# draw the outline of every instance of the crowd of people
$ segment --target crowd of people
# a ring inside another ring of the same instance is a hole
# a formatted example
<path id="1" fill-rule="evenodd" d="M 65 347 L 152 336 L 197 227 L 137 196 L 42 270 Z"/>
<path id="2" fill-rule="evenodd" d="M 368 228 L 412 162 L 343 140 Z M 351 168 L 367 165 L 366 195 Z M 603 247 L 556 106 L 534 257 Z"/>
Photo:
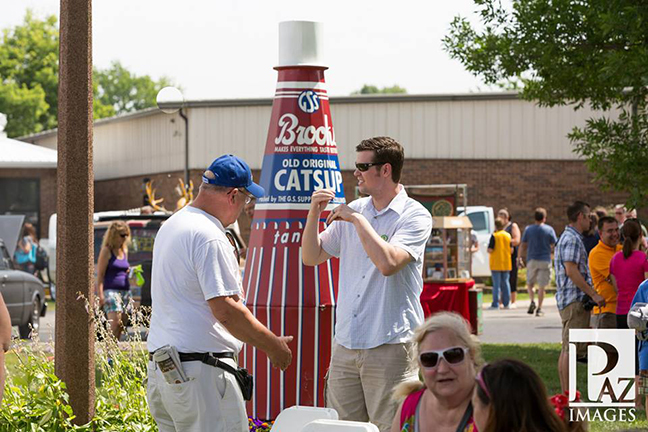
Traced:
<path id="1" fill-rule="evenodd" d="M 433 227 L 430 212 L 407 194 L 400 181 L 404 160 L 404 148 L 390 137 L 364 139 L 356 148 L 355 175 L 362 198 L 336 207 L 329 214 L 324 232 L 318 229 L 322 214 L 336 194 L 324 188 L 313 193 L 301 241 L 303 265 L 314 266 L 338 256 L 340 269 L 334 341 L 325 390 L 326 405 L 336 410 L 341 419 L 374 423 L 381 432 L 465 431 L 496 432 L 523 430 L 561 432 L 580 430 L 548 397 L 545 385 L 533 368 L 517 360 L 503 359 L 485 365 L 478 342 L 465 318 L 450 312 L 436 313 L 425 319 L 419 299 L 423 286 L 422 273 L 425 245 Z M 247 431 L 246 401 L 248 376 L 235 360 L 245 342 L 265 352 L 273 366 L 285 371 L 292 363 L 291 335 L 276 335 L 255 318 L 243 302 L 242 279 L 236 250 L 225 231 L 265 190 L 253 181 L 249 166 L 237 156 L 227 155 L 217 158 L 204 172 L 197 198 L 169 218 L 158 231 L 153 252 L 151 291 L 153 306 L 147 346 L 149 353 L 147 395 L 150 410 L 160 431 Z M 518 268 L 526 268 L 526 287 L 531 300 L 527 313 L 542 317 L 546 289 L 550 282 L 552 254 L 557 285 L 556 300 L 564 331 L 558 367 L 562 391 L 568 390 L 568 332 L 575 328 L 627 328 L 627 313 L 635 302 L 648 302 L 648 264 L 645 251 L 645 227 L 621 206 L 615 207 L 615 217 L 591 212 L 588 204 L 578 201 L 567 208 L 568 225 L 559 238 L 547 221 L 546 209 L 534 209 L 534 223 L 521 230 L 507 209 L 498 210 L 494 233 L 488 246 L 493 284 L 492 309 L 516 308 Z M 97 263 L 97 290 L 115 338 L 121 334 L 125 307 L 129 304 L 128 249 L 131 233 L 126 222 L 112 222 L 104 237 Z M 27 269 L 37 241 L 27 229 L 17 252 Z M 642 344 L 637 362 L 637 374 L 648 376 L 648 344 Z M 174 356 L 183 372 L 169 381 L 170 363 Z M 580 345 L 578 356 L 586 356 Z M 6 319 L 0 312 L 0 324 Z"/>
<path id="2" fill-rule="evenodd" d="M 408 196 L 400 181 L 404 158 L 403 146 L 388 136 L 363 140 L 356 148 L 355 175 L 362 198 L 336 207 L 328 214 L 326 228 L 320 233 L 318 228 L 323 212 L 335 195 L 328 189 L 314 191 L 301 241 L 303 264 L 315 266 L 337 256 L 340 260 L 335 336 L 325 389 L 325 405 L 335 409 L 341 419 L 374 423 L 381 432 L 416 431 L 567 431 L 567 422 L 558 416 L 538 375 L 528 366 L 516 360 L 502 360 L 483 366 L 478 340 L 471 334 L 469 323 L 457 313 L 441 312 L 424 319 L 420 300 L 425 244 L 432 231 L 432 216 L 422 205 Z M 245 388 L 238 378 L 234 359 L 245 342 L 267 353 L 272 364 L 284 371 L 292 362 L 291 336 L 274 336 L 242 303 L 241 275 L 231 246 L 224 231 L 264 189 L 253 182 L 248 164 L 234 156 L 222 156 L 203 173 L 203 183 L 195 201 L 169 218 L 158 233 L 153 252 L 152 288 L 153 308 L 149 339 L 148 404 L 161 431 L 197 431 L 208 430 L 246 431 L 244 398 Z M 511 294 L 513 262 L 533 267 L 530 285 L 547 286 L 551 246 L 556 243 L 554 232 L 543 225 L 547 213 L 538 208 L 537 227 L 523 233 L 505 208 L 498 213 L 497 230 L 490 248 L 493 261 L 498 261 L 497 278 L 504 308 L 514 304 L 515 294 Z M 156 360 L 171 347 L 177 350 L 188 380 L 170 383 L 165 379 L 166 365 Z M 523 404 L 510 405 L 511 400 L 523 399 L 520 394 L 528 398 Z M 516 259 L 517 247 L 521 247 L 521 260 Z M 542 293 L 536 313 L 541 315 Z"/>
<path id="3" fill-rule="evenodd" d="M 543 303 L 546 289 L 550 282 L 552 261 L 556 279 L 556 302 L 562 322 L 562 348 L 558 364 L 559 375 L 562 389 L 566 391 L 569 385 L 569 329 L 628 329 L 627 317 L 631 306 L 638 302 L 645 303 L 648 298 L 648 284 L 642 284 L 648 277 L 648 270 L 646 229 L 637 218 L 635 209 L 628 211 L 622 204 L 613 207 L 614 216 L 609 216 L 606 208 L 598 207 L 593 210 L 586 202 L 577 201 L 567 208 L 568 223 L 559 239 L 552 227 L 547 224 L 547 211 L 541 207 L 534 210 L 534 223 L 525 228 L 519 242 L 519 253 L 514 250 L 517 229 L 504 230 L 512 223 L 507 209 L 499 210 L 489 248 L 493 287 L 493 300 L 490 309 L 508 309 L 514 307 L 513 295 L 513 272 L 517 277 L 517 269 L 513 265 L 517 253 L 517 267 L 526 268 L 527 288 L 530 299 L 528 313 L 543 316 Z M 637 339 L 636 379 L 637 389 L 642 388 L 642 392 L 648 391 L 648 379 L 640 380 L 641 376 L 648 376 L 648 343 Z M 585 344 L 577 344 L 577 358 L 585 361 L 587 354 Z M 534 295 L 537 286 L 537 303 Z M 636 400 L 639 406 L 639 396 Z"/>

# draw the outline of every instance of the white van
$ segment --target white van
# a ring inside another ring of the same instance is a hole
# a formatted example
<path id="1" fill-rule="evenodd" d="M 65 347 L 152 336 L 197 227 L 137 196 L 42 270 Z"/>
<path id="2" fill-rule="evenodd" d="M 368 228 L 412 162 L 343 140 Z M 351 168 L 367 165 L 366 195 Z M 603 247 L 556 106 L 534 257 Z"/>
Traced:
<path id="1" fill-rule="evenodd" d="M 480 206 L 468 206 L 465 212 L 463 207 L 457 207 L 458 216 L 468 216 L 473 226 L 472 229 L 476 232 L 479 244 L 479 248 L 478 252 L 474 253 L 472 257 L 472 277 L 491 277 L 489 262 L 489 256 L 487 250 L 490 238 L 494 231 L 494 211 L 492 207 Z"/>

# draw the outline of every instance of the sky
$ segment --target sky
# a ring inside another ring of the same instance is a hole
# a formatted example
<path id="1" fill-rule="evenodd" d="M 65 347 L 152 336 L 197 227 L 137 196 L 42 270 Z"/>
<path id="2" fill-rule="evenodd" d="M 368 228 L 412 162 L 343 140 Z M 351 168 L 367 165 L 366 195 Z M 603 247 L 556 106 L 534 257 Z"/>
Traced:
<path id="1" fill-rule="evenodd" d="M 407 0 L 395 1 L 337 0 L 322 1 L 204 0 L 94 0 L 93 5 L 93 60 L 96 67 L 108 67 L 112 61 L 119 61 L 136 75 L 149 75 L 155 79 L 165 75 L 180 86 L 187 100 L 273 97 L 277 75 L 273 68 L 278 62 L 278 23 L 287 20 L 310 20 L 323 22 L 324 64 L 329 67 L 325 75 L 329 94 L 335 96 L 347 95 L 367 84 L 383 87 L 396 84 L 407 89 L 409 94 L 439 94 L 493 91 L 465 70 L 442 49 L 441 39 L 448 32 L 449 24 L 456 15 L 474 17 L 476 8 L 472 0 Z M 3 3 L 0 18 L 0 28 L 5 29 L 21 24 L 28 8 L 41 18 L 53 14 L 59 16 L 60 0 L 18 0 Z"/>

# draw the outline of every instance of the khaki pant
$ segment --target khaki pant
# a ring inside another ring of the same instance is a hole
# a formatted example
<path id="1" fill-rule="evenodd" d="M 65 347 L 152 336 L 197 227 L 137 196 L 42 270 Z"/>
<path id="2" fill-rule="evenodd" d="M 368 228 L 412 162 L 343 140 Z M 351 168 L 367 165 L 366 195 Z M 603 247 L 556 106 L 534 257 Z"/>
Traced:
<path id="1" fill-rule="evenodd" d="M 600 313 L 598 314 L 592 314 L 590 321 L 591 327 L 594 329 L 617 329 L 617 319 L 615 313 Z"/>
<path id="2" fill-rule="evenodd" d="M 167 384 L 160 370 L 154 362 L 149 361 L 148 374 L 147 397 L 150 411 L 158 426 L 160 432 L 247 432 L 249 429 L 244 399 L 234 376 L 220 368 L 211 366 L 198 361 L 183 362 L 182 366 L 190 381 L 178 384 Z M 235 367 L 235 361 L 228 359 L 220 359 Z"/>
<path id="3" fill-rule="evenodd" d="M 569 329 L 586 329 L 590 328 L 590 312 L 585 310 L 580 300 L 578 300 L 569 304 L 563 309 L 559 311 L 562 323 L 562 351 L 569 352 Z M 586 357 L 587 353 L 587 343 L 576 343 L 578 358 Z"/>
<path id="4" fill-rule="evenodd" d="M 394 417 L 397 409 L 397 404 L 391 400 L 394 387 L 403 381 L 414 377 L 415 373 L 412 368 L 412 344 L 386 344 L 370 349 L 348 349 L 335 342 L 333 349 L 330 366 L 327 377 L 326 392 L 326 404 L 337 411 L 341 420 L 370 422 L 377 426 L 381 432 L 389 432 Z"/>
<path id="5" fill-rule="evenodd" d="M 538 260 L 529 260 L 527 263 L 527 286 L 532 288 L 537 283 L 540 288 L 544 288 L 549 285 L 550 280 L 551 276 L 551 262 L 542 261 Z"/>

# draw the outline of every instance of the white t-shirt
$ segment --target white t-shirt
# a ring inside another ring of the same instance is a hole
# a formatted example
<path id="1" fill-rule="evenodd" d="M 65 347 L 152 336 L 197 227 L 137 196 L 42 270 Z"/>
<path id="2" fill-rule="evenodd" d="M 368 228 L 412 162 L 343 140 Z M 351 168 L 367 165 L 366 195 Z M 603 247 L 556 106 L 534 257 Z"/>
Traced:
<path id="1" fill-rule="evenodd" d="M 151 292 L 152 300 L 152 314 L 148 344 L 149 353 L 167 344 L 175 346 L 179 352 L 239 352 L 243 343 L 234 337 L 214 316 L 207 302 L 211 298 L 234 295 L 242 295 L 242 282 L 233 247 L 228 240 L 221 222 L 216 218 L 201 210 L 191 206 L 186 206 L 168 219 L 159 230 L 155 240 L 153 254 Z"/>
<path id="2" fill-rule="evenodd" d="M 403 186 L 388 206 L 380 211 L 376 210 L 370 197 L 352 201 L 349 206 L 364 216 L 379 236 L 391 244 L 408 252 L 412 259 L 404 268 L 394 275 L 387 277 L 380 272 L 368 256 L 352 223 L 336 220 L 320 234 L 323 249 L 329 254 L 340 258 L 339 283 L 336 316 L 335 339 L 341 345 L 350 349 L 370 349 L 383 344 L 407 342 L 411 337 L 414 329 L 423 322 L 424 315 L 420 302 L 420 295 L 423 287 L 422 270 L 425 245 L 431 233 L 432 219 L 430 213 L 418 202 L 408 197 Z"/>

